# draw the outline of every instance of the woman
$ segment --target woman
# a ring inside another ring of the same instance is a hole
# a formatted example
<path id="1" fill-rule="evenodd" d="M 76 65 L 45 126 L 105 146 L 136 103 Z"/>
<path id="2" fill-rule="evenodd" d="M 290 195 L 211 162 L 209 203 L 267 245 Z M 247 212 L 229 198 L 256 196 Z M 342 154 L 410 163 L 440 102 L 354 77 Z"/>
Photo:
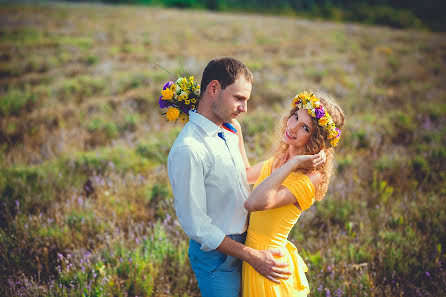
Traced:
<path id="1" fill-rule="evenodd" d="M 280 131 L 280 139 L 274 156 L 268 160 L 247 169 L 247 176 L 250 183 L 256 181 L 252 192 L 245 203 L 245 208 L 251 212 L 246 245 L 259 250 L 268 249 L 281 249 L 284 256 L 278 259 L 289 264 L 288 268 L 292 275 L 287 279 L 268 279 L 259 274 L 249 263 L 243 262 L 242 279 L 242 297 L 281 296 L 306 296 L 309 292 L 309 287 L 305 274 L 307 267 L 299 255 L 295 246 L 287 240 L 288 234 L 298 219 L 301 213 L 312 205 L 315 200 L 321 200 L 326 192 L 331 173 L 334 154 L 334 148 L 339 140 L 344 121 L 344 114 L 333 98 L 321 92 L 311 94 L 304 92 L 299 94 L 293 99 L 292 108 L 289 113 L 284 119 Z M 246 155 L 241 141 L 242 155 Z"/>

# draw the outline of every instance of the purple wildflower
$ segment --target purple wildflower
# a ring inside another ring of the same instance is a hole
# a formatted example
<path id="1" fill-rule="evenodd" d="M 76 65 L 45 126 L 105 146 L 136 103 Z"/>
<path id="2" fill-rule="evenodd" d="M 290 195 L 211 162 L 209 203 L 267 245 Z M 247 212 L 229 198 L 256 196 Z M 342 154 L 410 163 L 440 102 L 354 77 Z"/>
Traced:
<path id="1" fill-rule="evenodd" d="M 323 117 L 325 116 L 325 112 L 323 108 L 319 108 L 315 109 L 316 118 L 318 119 Z"/>
<path id="2" fill-rule="evenodd" d="M 326 297 L 330 297 L 331 296 L 330 291 L 328 288 L 325 288 L 326 293 Z"/>
<path id="3" fill-rule="evenodd" d="M 430 273 L 426 271 L 425 273 L 427 277 L 430 277 Z"/>
<path id="4" fill-rule="evenodd" d="M 336 130 L 338 133 L 339 134 L 335 137 L 338 138 L 341 136 L 341 130 L 338 128 L 336 128 Z"/>
<path id="5" fill-rule="evenodd" d="M 190 107 L 186 105 L 182 106 L 181 107 L 181 111 L 186 114 L 188 114 L 188 113 Z"/>
<path id="6" fill-rule="evenodd" d="M 165 89 L 170 88 L 173 83 L 174 82 L 170 81 L 168 82 L 164 85 L 163 90 L 167 90 Z"/>
<path id="7" fill-rule="evenodd" d="M 159 100 L 159 104 L 160 108 L 164 108 L 169 106 L 169 101 L 167 100 L 163 100 L 162 98 L 164 97 L 160 96 Z"/>

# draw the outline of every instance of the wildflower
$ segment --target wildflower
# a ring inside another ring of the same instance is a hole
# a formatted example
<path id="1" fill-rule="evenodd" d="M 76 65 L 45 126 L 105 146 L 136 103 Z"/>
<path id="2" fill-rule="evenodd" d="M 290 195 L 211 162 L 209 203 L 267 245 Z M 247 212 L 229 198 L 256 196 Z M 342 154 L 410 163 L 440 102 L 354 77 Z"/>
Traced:
<path id="1" fill-rule="evenodd" d="M 317 108 L 316 110 L 315 108 L 315 117 L 319 119 L 320 118 L 324 117 L 325 115 L 325 110 L 321 108 Z"/>
<path id="2" fill-rule="evenodd" d="M 173 93 L 170 89 L 166 89 L 161 91 L 162 98 L 165 100 L 171 100 L 173 97 Z"/>
<path id="3" fill-rule="evenodd" d="M 169 102 L 168 100 L 164 100 L 162 96 L 159 99 L 159 104 L 160 108 L 164 108 L 169 106 Z"/>
<path id="4" fill-rule="evenodd" d="M 324 116 L 324 117 L 319 118 L 318 124 L 321 126 L 325 126 L 328 122 L 328 118 Z"/>
<path id="5" fill-rule="evenodd" d="M 178 99 L 179 97 L 179 101 L 182 101 L 187 99 L 188 98 L 188 94 L 187 92 L 183 92 L 179 95 Z"/>
<path id="6" fill-rule="evenodd" d="M 167 110 L 166 116 L 169 121 L 175 121 L 178 117 L 180 113 L 180 111 L 176 108 L 172 107 L 168 107 L 170 108 Z"/>

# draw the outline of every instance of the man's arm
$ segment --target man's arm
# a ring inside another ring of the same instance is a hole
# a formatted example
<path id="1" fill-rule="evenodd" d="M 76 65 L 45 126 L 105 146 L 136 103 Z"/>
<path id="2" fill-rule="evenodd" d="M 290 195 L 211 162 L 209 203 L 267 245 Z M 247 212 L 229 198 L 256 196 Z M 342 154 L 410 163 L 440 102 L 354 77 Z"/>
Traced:
<path id="1" fill-rule="evenodd" d="M 173 193 L 176 213 L 182 227 L 188 237 L 200 243 L 203 251 L 209 251 L 217 248 L 225 237 L 225 233 L 216 226 L 212 224 L 212 220 L 206 213 L 207 206 L 206 193 L 204 182 L 204 169 L 201 159 L 203 155 L 199 148 L 199 144 L 191 144 L 191 147 L 195 145 L 194 150 L 187 146 L 178 147 L 169 154 L 168 163 L 168 173 Z"/>
<path id="2" fill-rule="evenodd" d="M 268 279 L 276 283 L 280 283 L 280 279 L 287 279 L 291 272 L 283 267 L 289 266 L 289 263 L 277 261 L 274 256 L 284 256 L 283 252 L 279 250 L 274 250 L 270 249 L 266 250 L 256 250 L 246 246 L 226 236 L 220 245 L 217 250 L 223 253 L 240 259 L 250 264 L 255 270 Z"/>

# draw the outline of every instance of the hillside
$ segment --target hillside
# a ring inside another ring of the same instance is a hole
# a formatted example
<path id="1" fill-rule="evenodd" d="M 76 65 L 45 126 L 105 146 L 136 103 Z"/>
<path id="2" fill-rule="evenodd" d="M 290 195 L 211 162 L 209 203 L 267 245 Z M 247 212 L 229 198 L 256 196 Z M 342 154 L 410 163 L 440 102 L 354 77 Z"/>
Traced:
<path id="1" fill-rule="evenodd" d="M 233 56 L 244 62 L 254 73 L 254 85 L 248 113 L 240 118 L 251 164 L 271 157 L 275 125 L 295 94 L 304 89 L 323 89 L 333 94 L 345 111 L 347 124 L 337 150 L 335 174 L 325 198 L 302 215 L 290 238 L 309 267 L 308 277 L 312 296 L 444 296 L 446 250 L 446 127 L 446 34 L 314 21 L 293 18 L 126 6 L 73 4 L 12 5 L 0 4 L 0 226 L 0 294 L 10 296 L 103 296 L 200 296 L 187 257 L 188 242 L 176 219 L 166 166 L 167 153 L 182 125 L 167 122 L 158 106 L 161 86 L 172 78 L 159 65 L 173 73 L 181 73 L 180 63 L 199 82 L 206 63 L 215 56 Z"/>

